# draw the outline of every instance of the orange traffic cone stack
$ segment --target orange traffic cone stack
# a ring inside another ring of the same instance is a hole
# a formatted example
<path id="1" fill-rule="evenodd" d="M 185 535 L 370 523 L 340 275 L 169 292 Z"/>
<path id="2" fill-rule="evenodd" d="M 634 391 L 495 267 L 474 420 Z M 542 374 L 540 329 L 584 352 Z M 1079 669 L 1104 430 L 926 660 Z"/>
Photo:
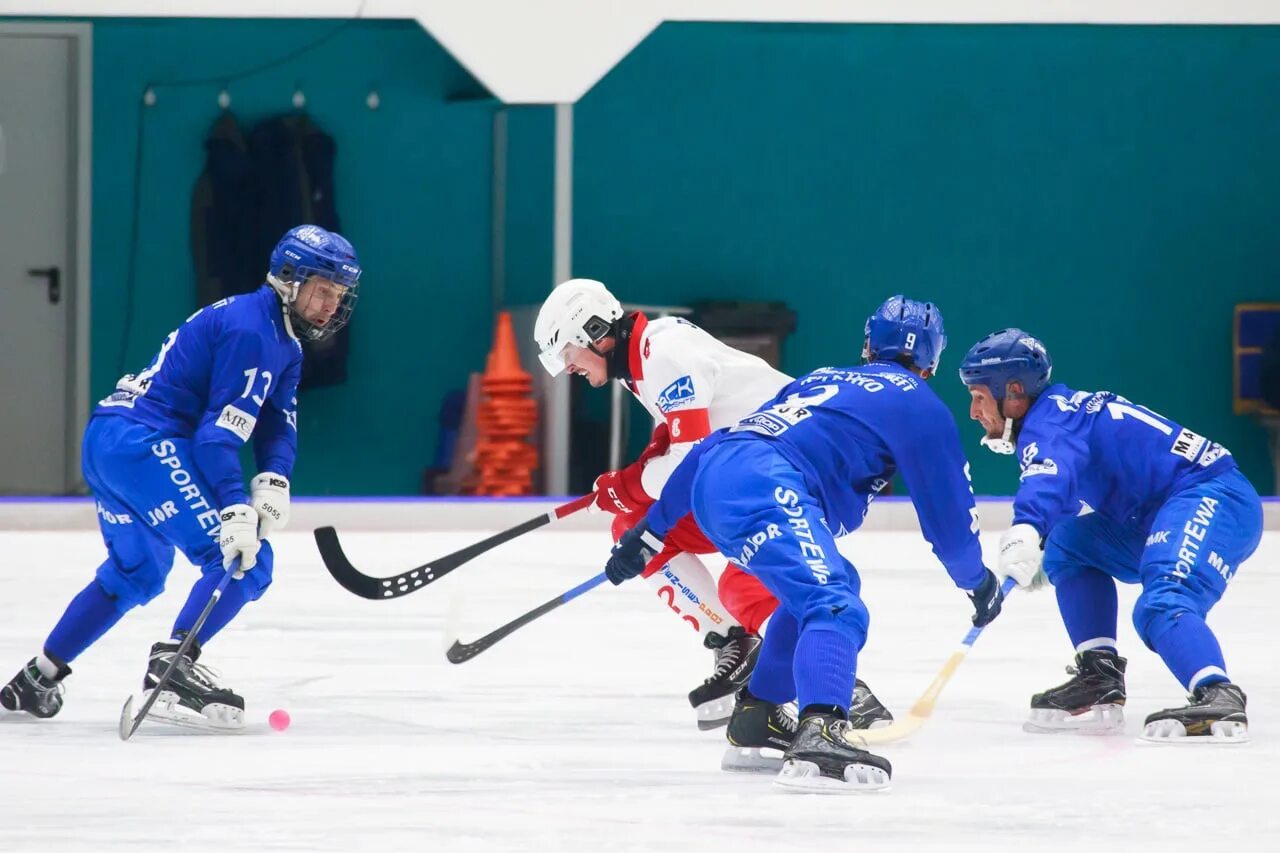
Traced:
<path id="1" fill-rule="evenodd" d="M 536 422 L 536 404 L 531 395 L 533 378 L 521 368 L 510 313 L 502 312 L 498 317 L 493 348 L 488 357 L 481 383 L 481 401 L 477 417 L 478 435 L 475 454 L 477 479 L 475 493 L 481 495 L 504 496 L 526 495 L 532 493 L 532 476 L 539 463 L 538 449 L 530 441 Z"/>

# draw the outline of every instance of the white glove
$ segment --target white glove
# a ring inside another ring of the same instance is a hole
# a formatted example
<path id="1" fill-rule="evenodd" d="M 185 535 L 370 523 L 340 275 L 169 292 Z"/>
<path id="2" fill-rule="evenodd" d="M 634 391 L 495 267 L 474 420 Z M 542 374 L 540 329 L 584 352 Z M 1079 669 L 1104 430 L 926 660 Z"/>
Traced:
<path id="1" fill-rule="evenodd" d="M 219 536 L 219 543 L 223 556 L 224 569 L 229 568 L 238 556 L 241 560 L 239 569 L 235 575 L 236 579 L 243 577 L 243 573 L 253 568 L 256 564 L 256 556 L 260 547 L 257 534 L 258 526 L 258 519 L 253 508 L 246 504 L 235 504 L 223 508 L 220 513 L 221 525 Z"/>
<path id="2" fill-rule="evenodd" d="M 1044 583 L 1037 583 L 1037 575 L 1040 571 L 1043 558 L 1040 535 L 1032 525 L 1023 523 L 1014 525 L 1001 536 L 999 547 L 999 573 L 1001 577 L 1012 577 L 1020 586 L 1030 589 L 1039 587 Z"/>
<path id="3" fill-rule="evenodd" d="M 290 484 L 287 478 L 276 473 L 265 472 L 257 475 L 251 482 L 251 501 L 259 521 L 258 539 L 267 539 L 274 530 L 282 529 L 287 525 L 290 515 Z"/>

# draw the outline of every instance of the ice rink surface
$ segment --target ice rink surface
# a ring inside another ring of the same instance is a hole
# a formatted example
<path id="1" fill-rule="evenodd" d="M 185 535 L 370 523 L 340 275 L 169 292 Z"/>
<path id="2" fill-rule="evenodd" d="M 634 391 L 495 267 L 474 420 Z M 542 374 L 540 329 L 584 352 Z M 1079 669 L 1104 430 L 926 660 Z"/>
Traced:
<path id="1" fill-rule="evenodd" d="M 710 672 L 711 656 L 642 582 L 594 590 L 460 666 L 445 661 L 442 642 L 451 606 L 464 641 L 477 637 L 600 571 L 609 544 L 602 534 L 552 532 L 527 535 L 405 599 L 384 602 L 356 599 L 328 578 L 307 531 L 279 535 L 274 586 L 207 648 L 203 659 L 248 701 L 249 732 L 230 736 L 203 735 L 146 723 L 128 744 L 115 734 L 121 703 L 140 684 L 150 643 L 164 637 L 196 574 L 180 557 L 164 596 L 127 618 L 74 664 L 63 712 L 50 722 L 0 713 L 0 845 L 4 851 L 118 850 L 299 851 L 711 850 L 1242 851 L 1274 849 L 1280 834 L 1280 673 L 1277 667 L 1280 535 L 1270 532 L 1211 617 L 1234 679 L 1247 691 L 1253 741 L 1245 746 L 1142 746 L 1134 740 L 1146 712 L 1181 703 L 1183 692 L 1125 620 L 1137 592 L 1122 589 L 1120 642 L 1129 661 L 1129 718 L 1126 737 L 1036 736 L 1019 730 L 1031 693 L 1063 681 L 1071 653 L 1050 592 L 1014 595 L 947 687 L 932 720 L 911 740 L 878 748 L 895 765 L 891 792 L 842 797 L 797 796 L 776 791 L 769 777 L 722 774 L 723 731 L 697 732 L 684 694 Z M 858 670 L 891 709 L 904 714 L 963 637 L 971 610 L 916 533 L 867 532 L 847 538 L 841 546 L 860 569 L 873 625 Z M 97 532 L 0 533 L 0 666 L 5 680 L 35 653 L 70 597 L 85 584 L 104 554 Z M 353 534 L 343 537 L 353 563 L 372 574 L 391 574 L 482 538 L 466 534 Z M 293 727 L 277 734 L 265 722 L 275 707 L 291 712 Z"/>

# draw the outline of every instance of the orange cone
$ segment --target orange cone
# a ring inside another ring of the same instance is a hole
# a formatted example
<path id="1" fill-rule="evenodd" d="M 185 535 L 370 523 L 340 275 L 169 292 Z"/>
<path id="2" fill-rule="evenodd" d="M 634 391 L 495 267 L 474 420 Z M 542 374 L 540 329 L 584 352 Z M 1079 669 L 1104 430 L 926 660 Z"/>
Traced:
<path id="1" fill-rule="evenodd" d="M 536 421 L 536 405 L 531 396 L 533 379 L 521 366 L 510 315 L 502 311 L 497 318 L 493 347 L 486 360 L 486 368 L 481 381 L 481 400 L 476 417 L 478 434 L 475 450 L 476 494 L 505 496 L 530 494 L 532 490 L 532 475 L 539 462 L 538 450 L 530 441 Z"/>

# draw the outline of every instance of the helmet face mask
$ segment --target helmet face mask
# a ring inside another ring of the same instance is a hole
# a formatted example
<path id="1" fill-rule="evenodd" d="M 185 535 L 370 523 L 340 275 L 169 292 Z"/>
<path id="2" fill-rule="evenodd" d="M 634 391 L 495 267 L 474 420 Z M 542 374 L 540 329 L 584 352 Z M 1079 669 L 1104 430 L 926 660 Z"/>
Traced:
<path id="1" fill-rule="evenodd" d="M 362 271 L 353 247 L 340 235 L 311 224 L 292 228 L 279 242 L 272 254 L 267 280 L 283 299 L 294 335 L 314 343 L 329 337 L 349 323 L 357 299 Z M 317 306 L 314 297 L 319 289 L 325 298 L 333 296 L 326 284 L 342 288 L 336 307 L 328 312 Z"/>
<path id="2" fill-rule="evenodd" d="M 566 369 L 564 351 L 566 346 L 571 344 L 588 350 L 614 332 L 617 322 L 623 315 L 621 303 L 599 282 L 587 279 L 572 279 L 553 289 L 541 308 L 535 323 L 534 336 L 539 348 L 539 359 L 549 374 L 555 377 Z"/>

